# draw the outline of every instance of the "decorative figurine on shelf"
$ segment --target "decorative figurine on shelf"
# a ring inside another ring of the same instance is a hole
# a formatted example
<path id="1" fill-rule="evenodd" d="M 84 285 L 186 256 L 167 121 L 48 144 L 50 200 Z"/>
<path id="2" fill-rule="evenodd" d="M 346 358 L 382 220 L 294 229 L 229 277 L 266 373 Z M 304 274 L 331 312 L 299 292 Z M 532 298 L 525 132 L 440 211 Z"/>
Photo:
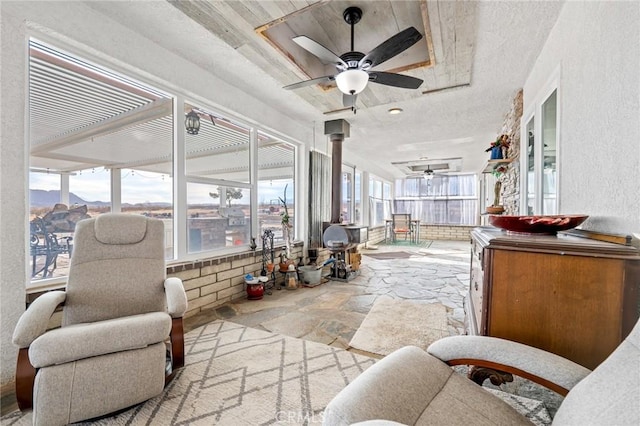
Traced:
<path id="1" fill-rule="evenodd" d="M 500 203 L 500 199 L 502 184 L 502 177 L 508 170 L 507 166 L 503 165 L 499 165 L 494 168 L 492 174 L 496 177 L 496 181 L 494 187 L 494 200 L 492 205 L 486 208 L 487 212 L 493 214 L 499 214 L 503 213 L 505 209 Z"/>
<path id="2" fill-rule="evenodd" d="M 507 134 L 503 134 L 498 136 L 494 142 L 491 142 L 490 147 L 485 150 L 485 152 L 491 152 L 490 160 L 500 159 L 504 159 L 508 158 L 508 150 L 510 143 L 509 137 Z"/>

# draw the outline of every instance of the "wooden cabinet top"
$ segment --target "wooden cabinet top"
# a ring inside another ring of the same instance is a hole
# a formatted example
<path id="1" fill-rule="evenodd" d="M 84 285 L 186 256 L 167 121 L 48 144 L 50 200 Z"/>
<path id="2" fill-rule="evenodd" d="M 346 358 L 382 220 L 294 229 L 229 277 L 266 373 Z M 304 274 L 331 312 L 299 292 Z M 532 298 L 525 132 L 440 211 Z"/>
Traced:
<path id="1" fill-rule="evenodd" d="M 554 235 L 530 234 L 520 234 L 507 232 L 495 227 L 486 226 L 474 228 L 471 233 L 473 239 L 479 243 L 483 248 L 552 253 L 564 255 L 616 258 L 640 261 L 640 251 L 632 246 L 617 244 L 569 235 L 561 233 Z"/>

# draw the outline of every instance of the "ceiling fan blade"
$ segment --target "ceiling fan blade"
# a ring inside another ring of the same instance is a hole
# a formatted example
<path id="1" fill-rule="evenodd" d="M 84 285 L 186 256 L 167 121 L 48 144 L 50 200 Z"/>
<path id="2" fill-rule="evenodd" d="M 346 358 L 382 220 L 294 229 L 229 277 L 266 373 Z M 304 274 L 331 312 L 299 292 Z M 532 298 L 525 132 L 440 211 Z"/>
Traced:
<path id="1" fill-rule="evenodd" d="M 342 64 L 346 69 L 347 65 L 341 58 L 331 51 L 317 42 L 311 39 L 306 36 L 298 36 L 291 39 L 297 44 L 317 57 L 325 64 Z"/>
<path id="2" fill-rule="evenodd" d="M 348 94 L 343 94 L 343 106 L 349 108 L 355 108 L 356 104 L 357 96 L 357 94 L 352 95 Z"/>
<path id="3" fill-rule="evenodd" d="M 328 83 L 335 80 L 335 76 L 326 76 L 313 79 L 303 81 L 289 85 L 282 87 L 288 90 L 295 89 L 316 84 Z"/>
<path id="4" fill-rule="evenodd" d="M 369 77 L 370 81 L 376 83 L 391 86 L 410 89 L 417 89 L 423 82 L 423 80 L 410 76 L 399 74 L 383 72 L 374 71 L 369 73 Z"/>
<path id="5" fill-rule="evenodd" d="M 409 27 L 388 39 L 376 47 L 361 59 L 358 66 L 361 68 L 367 63 L 371 63 L 370 67 L 375 67 L 401 53 L 420 40 L 423 36 L 413 27 Z"/>

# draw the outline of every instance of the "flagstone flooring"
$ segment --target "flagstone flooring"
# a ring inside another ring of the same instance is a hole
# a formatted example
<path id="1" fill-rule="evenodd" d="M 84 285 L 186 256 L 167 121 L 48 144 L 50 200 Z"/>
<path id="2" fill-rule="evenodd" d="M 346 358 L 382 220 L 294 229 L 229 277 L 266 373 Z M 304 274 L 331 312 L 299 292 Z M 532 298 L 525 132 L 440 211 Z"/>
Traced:
<path id="1" fill-rule="evenodd" d="M 349 342 L 378 296 L 443 303 L 448 309 L 448 322 L 450 334 L 464 334 L 464 322 L 463 299 L 469 282 L 469 243 L 464 241 L 434 241 L 429 247 L 391 246 L 380 246 L 378 250 L 363 250 L 361 274 L 350 282 L 327 281 L 313 288 L 304 287 L 293 291 L 285 290 L 273 290 L 271 295 L 265 295 L 262 300 L 237 300 L 186 320 L 185 327 L 190 329 L 216 319 L 223 319 L 260 329 L 314 341 L 347 349 Z M 382 260 L 367 256 L 368 252 L 376 255 L 382 252 L 398 252 L 398 258 Z"/>
<path id="2" fill-rule="evenodd" d="M 447 308 L 449 335 L 465 334 L 463 302 L 468 288 L 470 268 L 470 244 L 465 241 L 433 241 L 429 246 L 380 246 L 373 250 L 362 250 L 361 274 L 350 282 L 323 280 L 323 284 L 310 288 L 305 287 L 295 290 L 273 290 L 271 295 L 266 295 L 260 300 L 237 300 L 189 318 L 185 320 L 185 332 L 217 319 L 222 319 L 255 328 L 322 343 L 357 352 L 348 346 L 350 341 L 378 297 L 383 296 L 401 299 L 425 301 L 444 304 Z M 543 401 L 552 417 L 564 398 L 526 380 L 514 377 L 514 382 L 495 387 L 487 381 L 483 385 L 518 395 Z M 391 254 L 380 256 L 375 255 L 396 251 L 397 257 Z M 467 367 L 456 367 L 461 373 Z M 371 253 L 379 259 L 366 255 Z"/>

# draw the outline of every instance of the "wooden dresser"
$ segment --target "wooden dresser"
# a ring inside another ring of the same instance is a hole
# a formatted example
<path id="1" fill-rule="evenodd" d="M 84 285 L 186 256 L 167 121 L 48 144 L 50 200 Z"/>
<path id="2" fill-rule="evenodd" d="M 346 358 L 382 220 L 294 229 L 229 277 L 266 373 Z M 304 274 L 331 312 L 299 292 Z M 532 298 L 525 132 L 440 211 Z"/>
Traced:
<path id="1" fill-rule="evenodd" d="M 510 234 L 493 227 L 479 227 L 472 230 L 471 269 L 469 296 L 465 301 L 468 333 L 499 337 L 537 347 L 562 356 L 591 369 L 600 364 L 629 333 L 639 316 L 640 252 L 633 247 L 566 235 L 553 236 Z"/>

